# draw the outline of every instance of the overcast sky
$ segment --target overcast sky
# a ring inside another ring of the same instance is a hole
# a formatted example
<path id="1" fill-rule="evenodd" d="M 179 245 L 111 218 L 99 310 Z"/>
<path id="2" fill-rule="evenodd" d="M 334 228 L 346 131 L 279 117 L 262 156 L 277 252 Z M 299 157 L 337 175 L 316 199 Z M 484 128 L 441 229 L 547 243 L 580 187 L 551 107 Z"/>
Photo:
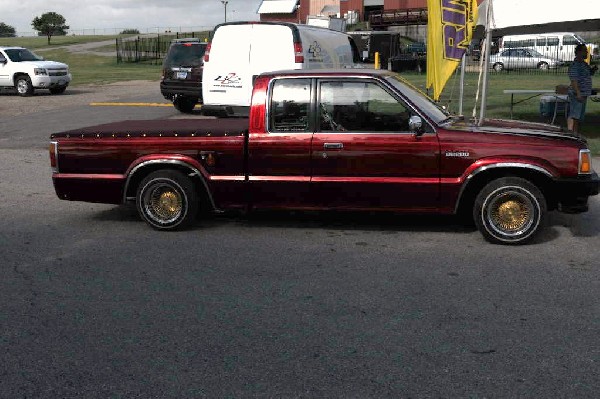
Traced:
<path id="1" fill-rule="evenodd" d="M 203 27 L 211 27 L 224 21 L 224 7 L 221 0 L 87 0 L 80 1 L 67 0 L 0 0 L 0 21 L 15 28 L 19 35 L 30 35 L 34 33 L 31 23 L 35 17 L 52 11 L 62 15 L 70 27 L 69 34 L 107 34 L 118 33 L 123 29 L 138 29 L 141 33 L 150 32 L 161 32 L 167 30 L 197 30 Z M 259 20 L 256 12 L 262 0 L 228 0 L 227 9 L 227 20 Z"/>

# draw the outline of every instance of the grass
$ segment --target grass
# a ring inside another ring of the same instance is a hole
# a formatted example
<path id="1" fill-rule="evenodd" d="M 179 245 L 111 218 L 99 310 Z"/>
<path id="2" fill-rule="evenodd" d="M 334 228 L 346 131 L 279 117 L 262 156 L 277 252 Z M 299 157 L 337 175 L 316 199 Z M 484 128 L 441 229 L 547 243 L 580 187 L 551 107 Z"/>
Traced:
<path id="1" fill-rule="evenodd" d="M 137 36 L 135 35 L 79 35 L 81 36 L 73 35 L 68 35 L 64 36 L 54 36 L 50 39 L 52 44 L 48 45 L 46 36 L 28 37 L 0 38 L 0 46 L 19 46 L 28 48 L 33 50 L 40 49 L 50 49 L 54 47 L 69 45 L 103 41 L 114 40 L 119 37 Z"/>
<path id="2" fill-rule="evenodd" d="M 118 64 L 115 57 L 97 55 L 81 53 L 71 53 L 64 49 L 44 51 L 44 58 L 67 63 L 73 76 L 73 80 L 71 84 L 74 86 L 85 84 L 106 84 L 120 81 L 141 80 L 151 80 L 159 82 L 161 71 L 161 66 L 148 63 L 124 63 Z"/>

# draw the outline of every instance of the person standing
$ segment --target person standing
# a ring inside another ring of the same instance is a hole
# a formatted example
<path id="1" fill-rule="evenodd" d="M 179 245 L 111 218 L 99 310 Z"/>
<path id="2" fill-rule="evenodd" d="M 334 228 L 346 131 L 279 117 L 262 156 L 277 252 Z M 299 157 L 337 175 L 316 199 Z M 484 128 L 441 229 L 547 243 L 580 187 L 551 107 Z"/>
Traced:
<path id="1" fill-rule="evenodd" d="M 568 94 L 569 100 L 569 113 L 567 123 L 567 127 L 569 131 L 575 134 L 579 134 L 579 126 L 583 121 L 586 107 L 587 97 L 591 95 L 592 91 L 592 81 L 591 77 L 597 69 L 597 65 L 592 68 L 584 61 L 587 57 L 588 50 L 585 44 L 578 44 L 575 49 L 575 57 L 574 62 L 569 66 L 568 75 L 571 82 Z"/>

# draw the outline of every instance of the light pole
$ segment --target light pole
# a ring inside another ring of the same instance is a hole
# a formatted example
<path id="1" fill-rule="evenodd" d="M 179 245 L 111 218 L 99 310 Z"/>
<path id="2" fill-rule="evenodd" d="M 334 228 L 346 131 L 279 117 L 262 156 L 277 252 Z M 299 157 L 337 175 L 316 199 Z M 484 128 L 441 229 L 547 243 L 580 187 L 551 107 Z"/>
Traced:
<path id="1" fill-rule="evenodd" d="M 221 1 L 224 6 L 224 22 L 227 22 L 227 8 L 228 0 L 221 0 Z"/>

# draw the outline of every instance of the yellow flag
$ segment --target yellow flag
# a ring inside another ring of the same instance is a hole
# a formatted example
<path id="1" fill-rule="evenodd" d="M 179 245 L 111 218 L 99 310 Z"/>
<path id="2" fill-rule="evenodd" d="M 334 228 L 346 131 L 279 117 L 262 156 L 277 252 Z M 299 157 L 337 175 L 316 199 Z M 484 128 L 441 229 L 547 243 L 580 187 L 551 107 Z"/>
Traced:
<path id="1" fill-rule="evenodd" d="M 471 40 L 477 17 L 477 0 L 428 0 L 428 25 L 427 48 L 427 88 L 433 87 L 433 97 L 437 102 L 446 83 L 457 67 Z"/>

